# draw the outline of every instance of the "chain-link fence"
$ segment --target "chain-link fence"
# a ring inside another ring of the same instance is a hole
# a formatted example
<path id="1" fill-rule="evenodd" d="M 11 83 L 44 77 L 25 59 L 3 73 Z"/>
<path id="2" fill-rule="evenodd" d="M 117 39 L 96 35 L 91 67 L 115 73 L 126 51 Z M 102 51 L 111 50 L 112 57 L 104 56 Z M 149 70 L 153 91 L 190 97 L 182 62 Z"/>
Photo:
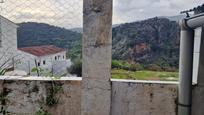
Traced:
<path id="1" fill-rule="evenodd" d="M 83 16 L 82 8 L 83 0 L 1 0 L 0 3 L 0 74 L 2 75 L 19 76 L 23 75 L 44 76 L 67 76 L 71 74 L 69 73 L 77 74 L 77 72 L 73 72 L 76 67 L 73 67 L 74 63 L 81 62 L 81 49 L 82 27 L 82 14 Z"/>

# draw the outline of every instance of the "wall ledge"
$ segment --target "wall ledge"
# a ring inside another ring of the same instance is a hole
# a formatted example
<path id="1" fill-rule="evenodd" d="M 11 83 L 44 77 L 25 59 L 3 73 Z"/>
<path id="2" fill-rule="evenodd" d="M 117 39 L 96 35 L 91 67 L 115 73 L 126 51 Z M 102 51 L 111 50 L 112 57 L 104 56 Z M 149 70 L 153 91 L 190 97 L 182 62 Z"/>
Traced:
<path id="1" fill-rule="evenodd" d="M 83 79 L 80 77 L 59 77 L 61 78 L 53 77 L 44 77 L 30 76 L 0 76 L 0 80 L 18 80 L 33 81 L 80 81 Z"/>
<path id="2" fill-rule="evenodd" d="M 81 81 L 82 79 L 82 77 L 62 77 L 58 78 L 54 77 L 46 77 L 30 76 L 0 76 L 0 80 L 18 80 L 33 81 L 31 80 L 36 81 Z M 168 81 L 159 81 L 143 80 L 136 80 L 120 79 L 111 79 L 111 82 L 117 82 L 132 83 L 137 83 L 152 84 L 167 84 L 178 85 L 179 83 L 180 82 Z"/>
<path id="3" fill-rule="evenodd" d="M 180 82 L 168 81 L 158 81 L 144 80 L 133 80 L 119 79 L 111 79 L 112 82 L 118 82 L 131 83 L 137 83 L 150 84 L 161 84 L 174 85 L 178 85 L 179 83 Z"/>

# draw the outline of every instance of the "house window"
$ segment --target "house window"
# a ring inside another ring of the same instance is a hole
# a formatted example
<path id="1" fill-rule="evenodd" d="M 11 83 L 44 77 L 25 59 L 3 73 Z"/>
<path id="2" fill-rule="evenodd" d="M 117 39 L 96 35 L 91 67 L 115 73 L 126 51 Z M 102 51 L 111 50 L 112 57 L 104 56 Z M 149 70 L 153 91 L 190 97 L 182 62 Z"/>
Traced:
<path id="1" fill-rule="evenodd" d="M 65 56 L 63 54 L 63 59 L 65 59 Z"/>
<path id="2" fill-rule="evenodd" d="M 40 66 L 40 62 L 38 62 L 38 66 Z"/>
<path id="3" fill-rule="evenodd" d="M 43 62 L 43 65 L 47 64 L 46 63 L 45 59 Z"/>
<path id="4" fill-rule="evenodd" d="M 55 56 L 55 60 L 57 60 L 57 56 Z"/>

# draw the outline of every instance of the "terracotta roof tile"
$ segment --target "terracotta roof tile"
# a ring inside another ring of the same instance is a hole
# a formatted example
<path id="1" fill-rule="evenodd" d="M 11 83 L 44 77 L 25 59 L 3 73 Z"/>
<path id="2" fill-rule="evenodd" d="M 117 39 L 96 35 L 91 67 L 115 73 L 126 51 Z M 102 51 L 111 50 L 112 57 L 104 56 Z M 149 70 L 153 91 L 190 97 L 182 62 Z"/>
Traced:
<path id="1" fill-rule="evenodd" d="M 45 45 L 41 46 L 35 46 L 29 47 L 17 48 L 20 50 L 31 54 L 37 56 L 44 56 L 58 53 L 63 51 L 67 51 L 64 49 L 60 48 L 53 45 Z"/>

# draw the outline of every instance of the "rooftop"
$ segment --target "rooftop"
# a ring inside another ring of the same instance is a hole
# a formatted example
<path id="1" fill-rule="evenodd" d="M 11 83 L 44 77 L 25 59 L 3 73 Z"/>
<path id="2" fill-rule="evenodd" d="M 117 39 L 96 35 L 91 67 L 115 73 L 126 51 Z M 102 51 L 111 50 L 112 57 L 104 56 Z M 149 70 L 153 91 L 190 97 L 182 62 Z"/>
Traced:
<path id="1" fill-rule="evenodd" d="M 37 56 L 44 56 L 54 54 L 65 51 L 65 49 L 60 48 L 53 45 L 45 45 L 41 46 L 37 46 L 27 47 L 19 48 L 17 49 L 27 53 Z"/>

